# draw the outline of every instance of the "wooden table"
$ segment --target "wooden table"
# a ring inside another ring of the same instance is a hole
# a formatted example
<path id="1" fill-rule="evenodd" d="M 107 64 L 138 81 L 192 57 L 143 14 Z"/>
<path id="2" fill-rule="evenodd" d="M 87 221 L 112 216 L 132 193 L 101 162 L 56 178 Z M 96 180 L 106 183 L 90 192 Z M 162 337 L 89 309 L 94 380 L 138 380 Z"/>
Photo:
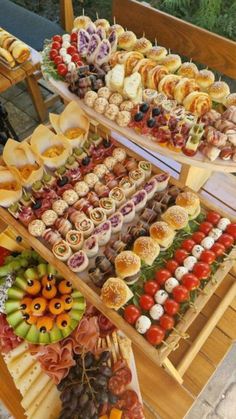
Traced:
<path id="1" fill-rule="evenodd" d="M 43 122 L 47 117 L 47 109 L 44 102 L 38 83 L 37 78 L 40 68 L 41 62 L 41 55 L 35 50 L 31 48 L 31 59 L 24 64 L 19 68 L 10 70 L 6 69 L 1 63 L 0 66 L 0 94 L 5 91 L 12 86 L 20 82 L 25 80 L 35 108 L 39 118 L 39 120 Z"/>

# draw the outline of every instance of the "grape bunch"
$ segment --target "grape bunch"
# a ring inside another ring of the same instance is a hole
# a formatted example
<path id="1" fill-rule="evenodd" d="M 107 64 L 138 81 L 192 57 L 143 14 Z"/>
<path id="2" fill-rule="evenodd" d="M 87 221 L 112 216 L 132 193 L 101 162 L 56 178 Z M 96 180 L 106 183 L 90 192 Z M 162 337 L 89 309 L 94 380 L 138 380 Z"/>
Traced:
<path id="1" fill-rule="evenodd" d="M 60 398 L 62 402 L 62 408 L 59 419 L 98 419 L 102 405 L 107 403 L 111 404 L 115 404 L 118 398 L 108 390 L 108 383 L 109 379 L 113 374 L 111 368 L 106 365 L 110 357 L 110 352 L 105 351 L 97 358 L 91 352 L 75 356 L 76 365 L 70 369 L 69 374 L 58 384 L 58 389 L 61 393 Z"/>

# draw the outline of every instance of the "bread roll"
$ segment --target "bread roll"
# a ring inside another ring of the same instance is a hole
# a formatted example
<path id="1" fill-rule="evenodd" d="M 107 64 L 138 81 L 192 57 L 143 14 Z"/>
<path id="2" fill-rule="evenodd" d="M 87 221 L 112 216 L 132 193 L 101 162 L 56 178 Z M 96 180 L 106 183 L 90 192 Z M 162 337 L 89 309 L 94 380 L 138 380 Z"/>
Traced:
<path id="1" fill-rule="evenodd" d="M 140 257 L 135 254 L 134 252 L 130 251 L 122 251 L 115 259 L 115 267 L 116 273 L 120 278 L 124 278 L 132 276 L 136 274 L 140 271 L 141 264 Z"/>
<path id="2" fill-rule="evenodd" d="M 161 46 L 153 46 L 146 54 L 147 58 L 148 58 L 157 62 L 158 63 L 162 62 L 165 57 L 166 57 L 168 52 L 166 48 Z"/>
<path id="3" fill-rule="evenodd" d="M 174 91 L 177 84 L 180 81 L 181 77 L 177 75 L 170 74 L 163 77 L 159 83 L 158 88 L 159 92 L 163 93 L 168 97 L 166 98 L 173 99 L 174 97 Z"/>
<path id="4" fill-rule="evenodd" d="M 186 191 L 179 194 L 176 199 L 176 205 L 180 206 L 185 209 L 190 216 L 192 216 L 198 212 L 199 214 L 200 204 L 200 200 L 197 194 L 194 193 L 190 191 Z"/>
<path id="5" fill-rule="evenodd" d="M 30 56 L 30 50 L 28 46 L 23 43 L 16 45 L 15 46 L 12 51 L 12 54 L 15 60 L 19 63 L 24 63 Z"/>
<path id="6" fill-rule="evenodd" d="M 133 250 L 140 258 L 142 261 L 149 265 L 152 265 L 155 259 L 158 257 L 160 250 L 159 244 L 152 238 L 150 237 L 139 237 L 139 238 L 135 240 Z"/>
<path id="7" fill-rule="evenodd" d="M 186 227 L 188 223 L 188 213 L 185 209 L 180 206 L 176 205 L 169 207 L 166 211 L 162 216 L 162 219 L 169 224 L 169 226 L 175 230 L 177 230 L 182 229 Z"/>
<path id="8" fill-rule="evenodd" d="M 196 81 L 200 87 L 201 90 L 203 91 L 207 91 L 208 88 L 214 83 L 215 79 L 214 73 L 212 71 L 205 69 L 199 71 L 196 77 Z"/>
<path id="9" fill-rule="evenodd" d="M 8 50 L 11 44 L 17 40 L 15 37 L 11 36 L 8 36 L 10 37 L 4 39 L 2 45 L 3 48 L 7 50 Z"/>
<path id="10" fill-rule="evenodd" d="M 163 221 L 158 221 L 151 225 L 150 230 L 149 230 L 151 238 L 164 248 L 168 248 L 173 242 L 175 235 L 175 231 L 170 226 L 170 225 Z"/>
<path id="11" fill-rule="evenodd" d="M 127 51 L 128 51 L 132 50 L 135 44 L 137 39 L 135 33 L 131 31 L 127 31 L 125 32 L 119 36 L 118 40 L 118 44 L 119 48 L 123 49 Z"/>
<path id="12" fill-rule="evenodd" d="M 184 102 L 183 101 L 187 95 L 194 91 L 198 91 L 201 89 L 200 88 L 194 79 L 184 78 L 182 78 L 175 87 L 174 92 L 174 99 L 179 103 L 177 104 L 181 104 Z"/>
<path id="13" fill-rule="evenodd" d="M 100 18 L 102 19 L 98 19 L 93 23 L 97 26 L 95 27 L 102 27 L 107 33 L 110 27 L 110 24 L 108 20 L 106 19 Z"/>
<path id="14" fill-rule="evenodd" d="M 108 30 L 108 35 L 112 34 L 110 33 L 114 31 L 115 31 L 118 37 L 124 33 L 125 32 L 123 27 L 122 26 L 118 24 L 115 24 L 111 26 L 110 27 Z"/>
<path id="15" fill-rule="evenodd" d="M 89 24 L 91 23 L 91 19 L 87 16 L 82 15 L 80 16 L 79 16 L 75 18 L 73 23 L 73 27 L 77 29 L 86 29 Z"/>
<path id="16" fill-rule="evenodd" d="M 213 101 L 219 103 L 223 103 L 228 95 L 230 94 L 230 90 L 228 84 L 222 81 L 216 81 L 218 82 L 214 82 L 209 88 L 208 92 L 210 96 Z"/>
<path id="17" fill-rule="evenodd" d="M 144 58 L 142 53 L 141 55 L 141 53 L 137 51 L 132 51 L 134 52 L 128 52 L 126 53 L 125 62 L 125 72 L 126 76 L 127 76 L 131 75 L 134 69 L 138 62 Z"/>
<path id="18" fill-rule="evenodd" d="M 212 107 L 212 102 L 210 97 L 207 93 L 203 92 L 192 92 L 184 99 L 183 104 L 186 110 L 189 111 L 198 116 L 201 116 L 210 111 Z"/>
<path id="19" fill-rule="evenodd" d="M 161 65 L 156 65 L 155 67 L 151 69 L 148 73 L 147 82 L 147 86 L 149 89 L 153 89 L 157 90 L 158 88 L 159 83 L 162 78 L 168 74 L 168 71 L 166 67 Z"/>
<path id="20" fill-rule="evenodd" d="M 176 54 L 170 54 L 166 56 L 161 63 L 162 65 L 166 66 L 169 72 L 171 73 L 175 73 L 181 65 L 182 62 L 180 56 Z"/>
<path id="21" fill-rule="evenodd" d="M 190 62 L 184 62 L 180 67 L 178 70 L 178 75 L 180 75 L 180 76 L 192 79 L 196 78 L 199 72 L 198 68 L 197 67 L 194 63 Z"/>
<path id="22" fill-rule="evenodd" d="M 110 308 L 117 310 L 123 306 L 127 301 L 133 297 L 133 293 L 131 291 L 123 280 L 119 278 L 112 277 L 112 278 L 107 279 L 107 280 L 104 284 L 101 290 L 101 298 L 105 305 Z"/>
<path id="23" fill-rule="evenodd" d="M 143 37 L 139 39 L 138 39 L 134 45 L 133 50 L 141 53 L 145 55 L 152 47 L 152 44 L 147 38 Z"/>
<path id="24" fill-rule="evenodd" d="M 225 105 L 228 109 L 231 106 L 236 106 L 236 93 L 231 93 L 233 94 L 228 95 L 225 101 Z"/>
<path id="25" fill-rule="evenodd" d="M 2 57 L 6 62 L 6 64 L 7 62 L 12 69 L 15 65 L 15 61 L 10 52 L 1 47 L 0 48 L 0 57 Z"/>
<path id="26" fill-rule="evenodd" d="M 143 87 L 147 87 L 148 81 L 148 75 L 151 70 L 155 67 L 156 67 L 156 63 L 154 61 L 148 60 L 148 62 L 142 66 L 141 67 L 139 70 L 139 74 L 140 72 Z"/>

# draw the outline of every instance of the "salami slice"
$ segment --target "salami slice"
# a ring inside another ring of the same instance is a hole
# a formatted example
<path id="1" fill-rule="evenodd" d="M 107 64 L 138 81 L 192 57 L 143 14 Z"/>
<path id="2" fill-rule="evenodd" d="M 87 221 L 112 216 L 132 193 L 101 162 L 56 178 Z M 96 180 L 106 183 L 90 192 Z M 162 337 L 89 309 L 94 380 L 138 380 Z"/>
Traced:
<path id="1" fill-rule="evenodd" d="M 124 408 L 127 410 L 132 410 L 137 406 L 135 405 L 139 404 L 139 400 L 136 392 L 132 390 L 127 390 L 121 395 L 121 399 L 125 402 Z"/>
<path id="2" fill-rule="evenodd" d="M 125 410 L 122 415 L 122 419 L 145 419 L 144 413 L 143 412 L 143 408 L 141 404 L 139 403 L 138 403 L 133 410 Z"/>
<path id="3" fill-rule="evenodd" d="M 123 379 L 115 375 L 111 377 L 108 384 L 109 391 L 113 394 L 118 396 L 124 393 L 125 387 L 124 382 L 123 384 Z"/>
<path id="4" fill-rule="evenodd" d="M 124 369 L 122 368 L 127 367 L 127 364 L 125 360 L 124 359 L 120 359 L 114 364 L 113 369 L 113 371 L 114 373 L 121 369 Z"/>
<path id="5" fill-rule="evenodd" d="M 122 380 L 125 386 L 127 386 L 132 380 L 132 375 L 131 370 L 127 367 L 123 367 L 125 368 L 122 368 L 117 371 L 116 370 L 115 376 L 120 377 Z"/>

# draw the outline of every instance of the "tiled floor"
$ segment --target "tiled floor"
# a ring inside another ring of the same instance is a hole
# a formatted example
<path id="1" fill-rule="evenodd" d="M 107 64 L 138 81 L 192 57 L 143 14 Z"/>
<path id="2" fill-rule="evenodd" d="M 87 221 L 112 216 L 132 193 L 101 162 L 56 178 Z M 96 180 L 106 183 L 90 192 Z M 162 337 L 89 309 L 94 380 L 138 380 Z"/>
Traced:
<path id="1" fill-rule="evenodd" d="M 236 419 L 236 345 L 234 345 L 214 375 L 211 380 L 197 400 L 189 413 L 185 419 Z M 8 112 L 10 121 L 20 138 L 23 139 L 27 137 L 39 123 L 37 116 L 27 91 L 24 82 L 17 85 L 9 89 L 0 96 L 0 100 L 4 105 Z M 58 100 L 52 109 L 48 109 L 59 114 L 63 108 L 62 103 Z M 8 419 L 9 415 L 0 403 L 0 419 Z M 45 87 L 41 87 L 43 96 L 46 97 L 51 94 Z M 174 419 L 174 417 L 169 419 Z"/>

